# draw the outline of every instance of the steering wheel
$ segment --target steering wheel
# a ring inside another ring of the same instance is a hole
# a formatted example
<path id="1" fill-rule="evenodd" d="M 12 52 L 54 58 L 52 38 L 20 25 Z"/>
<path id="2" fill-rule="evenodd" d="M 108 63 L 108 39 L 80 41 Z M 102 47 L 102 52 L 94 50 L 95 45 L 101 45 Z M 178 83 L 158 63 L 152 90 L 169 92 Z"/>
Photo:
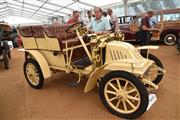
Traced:
<path id="1" fill-rule="evenodd" d="M 76 31 L 74 30 L 78 30 L 83 27 L 83 22 L 79 22 L 75 23 L 69 26 L 65 31 L 65 32 L 70 33 L 72 33 Z"/>

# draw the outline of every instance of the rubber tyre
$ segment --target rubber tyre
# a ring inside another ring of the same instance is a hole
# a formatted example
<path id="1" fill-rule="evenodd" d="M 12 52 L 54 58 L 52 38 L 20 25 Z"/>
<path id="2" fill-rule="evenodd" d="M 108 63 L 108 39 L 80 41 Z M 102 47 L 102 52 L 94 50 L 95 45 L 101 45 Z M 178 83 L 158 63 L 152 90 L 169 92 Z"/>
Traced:
<path id="1" fill-rule="evenodd" d="M 176 48 L 179 53 L 180 51 L 180 40 L 179 38 L 176 42 Z"/>
<path id="2" fill-rule="evenodd" d="M 175 44 L 176 40 L 177 40 L 177 36 L 175 34 L 171 33 L 167 34 L 166 34 L 163 39 L 165 44 L 170 46 Z M 168 37 L 172 37 L 173 39 L 171 42 L 170 40 L 169 42 Z"/>
<path id="3" fill-rule="evenodd" d="M 11 59 L 11 51 L 8 51 L 8 58 Z"/>
<path id="4" fill-rule="evenodd" d="M 149 102 L 148 97 L 148 93 L 144 85 L 143 84 L 137 77 L 130 73 L 123 71 L 114 71 L 112 72 L 111 72 L 104 76 L 100 82 L 99 89 L 99 95 L 101 100 L 103 104 L 107 109 L 110 112 L 114 115 L 116 115 L 116 116 L 128 119 L 135 119 L 141 116 L 146 110 Z M 105 86 L 109 80 L 113 79 L 111 78 L 116 78 L 118 77 L 123 78 L 127 80 L 133 84 L 136 88 L 138 91 L 140 95 L 141 102 L 138 109 L 135 112 L 128 114 L 121 113 L 113 109 L 108 103 L 105 98 L 104 92 Z"/>
<path id="5" fill-rule="evenodd" d="M 180 51 L 180 46 L 176 45 L 176 48 L 179 53 Z"/>
<path id="6" fill-rule="evenodd" d="M 155 56 L 149 53 L 148 58 L 149 59 L 154 61 L 157 66 L 163 69 L 164 68 L 160 60 Z M 158 75 L 154 80 L 152 80 L 153 83 L 158 84 L 160 83 L 164 75 L 165 74 L 160 74 L 162 75 Z M 144 57 L 147 58 L 147 55 L 145 54 L 140 54 Z M 161 73 L 161 71 L 158 71 L 158 73 Z"/>
<path id="7" fill-rule="evenodd" d="M 38 63 L 38 62 L 31 58 L 27 58 L 25 61 L 24 66 L 24 74 L 27 81 L 31 87 L 37 89 L 41 89 L 43 86 L 44 82 L 44 78 L 40 67 Z M 38 75 L 39 73 L 39 83 L 36 85 L 32 84 L 30 80 L 28 78 L 26 72 L 26 68 L 29 63 L 33 64 L 36 68 L 37 70 Z"/>
<path id="8" fill-rule="evenodd" d="M 5 67 L 5 69 L 9 69 L 9 63 L 8 54 L 7 54 L 5 49 L 4 48 L 2 53 L 3 55 L 3 59 Z"/>
<path id="9" fill-rule="evenodd" d="M 4 44 L 6 51 L 7 54 L 9 59 L 11 59 L 11 55 L 10 46 L 9 47 L 8 43 L 4 42 Z"/>

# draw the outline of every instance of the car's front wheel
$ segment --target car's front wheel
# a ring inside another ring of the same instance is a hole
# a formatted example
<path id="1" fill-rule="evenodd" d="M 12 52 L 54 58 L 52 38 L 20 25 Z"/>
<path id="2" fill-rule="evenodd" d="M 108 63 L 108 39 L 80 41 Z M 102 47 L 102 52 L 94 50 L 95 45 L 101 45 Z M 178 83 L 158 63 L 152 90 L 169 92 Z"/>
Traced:
<path id="1" fill-rule="evenodd" d="M 145 112 L 148 105 L 148 93 L 145 87 L 141 81 L 138 78 L 132 74 L 124 71 L 113 71 L 104 76 L 100 82 L 99 87 L 99 94 L 102 102 L 107 109 L 113 114 L 120 117 L 128 119 L 135 119 L 139 117 Z"/>
<path id="2" fill-rule="evenodd" d="M 42 87 L 44 83 L 44 78 L 40 67 L 37 61 L 31 58 L 27 58 L 24 64 L 24 72 L 26 79 L 30 86 L 36 89 L 38 89 L 42 88 Z"/>
<path id="3" fill-rule="evenodd" d="M 4 48 L 2 52 L 3 56 L 3 59 L 5 67 L 5 69 L 9 69 L 9 60 L 7 52 Z"/>

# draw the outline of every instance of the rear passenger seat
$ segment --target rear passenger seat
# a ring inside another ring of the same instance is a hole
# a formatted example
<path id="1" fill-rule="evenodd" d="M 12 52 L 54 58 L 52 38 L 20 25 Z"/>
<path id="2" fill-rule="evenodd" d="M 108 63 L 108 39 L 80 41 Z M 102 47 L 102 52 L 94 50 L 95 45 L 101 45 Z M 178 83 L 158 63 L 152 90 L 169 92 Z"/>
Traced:
<path id="1" fill-rule="evenodd" d="M 33 36 L 34 36 L 37 43 L 38 49 L 44 49 L 44 50 L 48 49 L 48 48 L 45 37 L 43 30 L 43 27 L 39 25 L 40 26 L 31 26 L 31 28 L 33 32 Z"/>
<path id="2" fill-rule="evenodd" d="M 36 41 L 34 37 L 34 34 L 32 30 L 31 26 L 22 26 L 24 27 L 19 27 L 18 29 L 19 33 L 21 36 L 22 41 L 24 48 L 29 49 L 37 49 L 37 45 Z"/>
<path id="3" fill-rule="evenodd" d="M 19 27 L 18 29 L 20 34 L 21 34 L 22 37 L 33 37 L 33 33 L 31 27 L 29 26 L 22 26 L 24 27 Z"/>

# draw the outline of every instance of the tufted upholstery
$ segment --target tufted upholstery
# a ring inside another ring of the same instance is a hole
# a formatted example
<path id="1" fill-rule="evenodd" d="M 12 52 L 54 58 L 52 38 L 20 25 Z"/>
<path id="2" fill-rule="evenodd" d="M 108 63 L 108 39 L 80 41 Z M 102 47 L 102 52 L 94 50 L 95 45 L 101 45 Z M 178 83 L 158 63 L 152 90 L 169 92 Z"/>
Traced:
<path id="1" fill-rule="evenodd" d="M 49 26 L 44 26 L 44 30 L 47 36 L 50 37 L 55 37 L 61 40 L 63 40 L 71 38 L 75 38 L 76 36 L 76 34 L 67 33 L 65 32 L 66 28 L 70 25 L 65 25 L 57 26 L 47 25 Z"/>
<path id="2" fill-rule="evenodd" d="M 18 27 L 18 30 L 21 35 L 21 36 L 26 37 L 33 37 L 34 36 L 33 33 L 31 26 L 26 26 L 22 27 Z"/>
<path id="3" fill-rule="evenodd" d="M 76 34 L 74 33 L 66 33 L 65 30 L 71 25 L 65 24 L 67 25 L 55 26 L 45 26 L 44 28 L 45 34 L 49 37 L 57 38 L 61 47 L 61 49 L 63 49 L 67 46 L 65 45 L 66 43 L 67 41 L 68 47 L 70 47 L 74 46 L 79 45 L 81 44 L 79 40 L 76 38 Z M 89 40 L 85 40 L 86 43 L 90 41 Z"/>
<path id="4" fill-rule="evenodd" d="M 31 28 L 33 32 L 33 36 L 36 38 L 45 38 L 43 31 L 43 27 L 41 26 L 31 26 Z"/>
<path id="5" fill-rule="evenodd" d="M 65 30 L 71 25 L 65 24 L 67 25 L 55 26 L 45 26 L 44 28 L 45 34 L 49 37 L 54 37 L 58 39 L 59 43 L 59 46 L 60 44 L 62 50 L 66 48 L 66 43 L 67 41 L 67 46 L 69 47 L 78 46 L 76 45 L 81 45 L 80 40 L 77 38 L 75 33 L 66 33 Z M 74 49 L 73 53 L 72 58 L 73 61 L 77 60 L 86 56 L 86 53 L 83 47 L 75 49 Z M 89 41 L 89 39 L 84 39 L 85 43 L 88 43 Z"/>

